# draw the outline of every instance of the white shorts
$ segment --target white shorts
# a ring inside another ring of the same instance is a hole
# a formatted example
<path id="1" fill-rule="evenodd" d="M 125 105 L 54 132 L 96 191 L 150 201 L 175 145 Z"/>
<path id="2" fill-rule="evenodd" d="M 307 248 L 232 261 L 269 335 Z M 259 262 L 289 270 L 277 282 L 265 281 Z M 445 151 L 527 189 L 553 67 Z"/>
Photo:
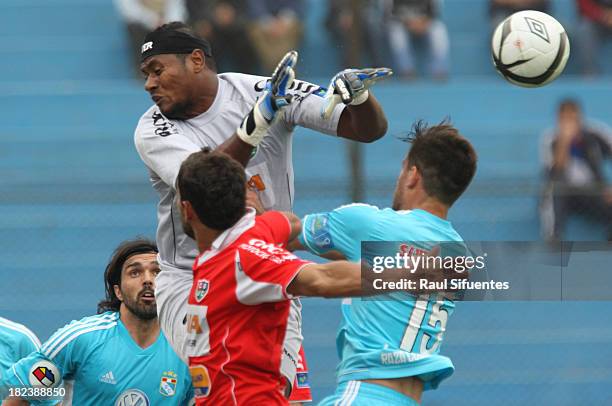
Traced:
<path id="1" fill-rule="evenodd" d="M 193 283 L 193 271 L 172 267 L 161 263 L 161 270 L 156 279 L 155 293 L 159 320 L 161 329 L 174 350 L 184 362 L 188 365 L 187 352 L 187 330 L 185 326 L 189 294 Z M 281 372 L 292 384 L 295 379 L 299 352 L 303 339 L 301 332 L 302 323 L 301 312 L 301 302 L 296 298 L 291 304 L 285 337 L 283 353 L 281 361 Z"/>

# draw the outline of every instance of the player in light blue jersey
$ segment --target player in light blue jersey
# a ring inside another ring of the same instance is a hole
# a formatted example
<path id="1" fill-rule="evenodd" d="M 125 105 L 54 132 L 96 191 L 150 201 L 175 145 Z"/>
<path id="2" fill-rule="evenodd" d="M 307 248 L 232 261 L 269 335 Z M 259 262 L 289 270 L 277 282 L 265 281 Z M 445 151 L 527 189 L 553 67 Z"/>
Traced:
<path id="1" fill-rule="evenodd" d="M 40 348 L 41 344 L 39 340 L 35 334 L 22 324 L 16 323 L 7 319 L 0 317 L 0 380 L 2 376 L 2 372 L 16 362 Z M 8 394 L 5 393 L 7 388 L 0 388 L 0 401 Z"/>
<path id="2" fill-rule="evenodd" d="M 366 204 L 354 204 L 341 207 L 330 212 L 307 215 L 303 220 L 303 228 L 299 240 L 292 243 L 294 249 L 305 248 L 318 255 L 334 258 L 343 257 L 352 261 L 361 260 L 361 241 L 386 241 L 411 242 L 412 244 L 395 244 L 395 252 L 429 251 L 441 242 L 460 242 L 451 245 L 451 255 L 466 254 L 461 238 L 446 217 L 450 207 L 466 189 L 475 173 L 477 157 L 470 143 L 448 124 L 427 127 L 419 123 L 415 126 L 410 140 L 412 146 L 403 164 L 396 186 L 392 208 L 381 209 Z M 402 300 L 383 300 L 361 299 L 344 300 L 342 308 L 342 322 L 337 337 L 337 349 L 341 359 L 337 371 L 337 389 L 334 395 L 324 400 L 321 405 L 350 405 L 369 406 L 416 405 L 420 403 L 423 390 L 437 388 L 440 382 L 451 375 L 454 369 L 451 359 L 440 354 L 440 347 L 447 320 L 454 308 L 454 302 L 444 294 L 414 295 L 402 293 Z"/>
<path id="3" fill-rule="evenodd" d="M 52 405 L 61 400 L 63 405 L 96 406 L 114 406 L 185 405 L 192 404 L 193 392 L 188 368 L 173 351 L 160 330 L 157 318 L 154 294 L 154 282 L 159 270 L 156 244 L 147 240 L 135 240 L 122 243 L 115 251 L 105 271 L 106 297 L 98 306 L 99 314 L 72 322 L 52 335 L 39 350 L 22 359 L 4 372 L 1 383 L 21 396 L 5 400 L 4 406 L 27 405 Z M 28 388 L 44 388 L 52 396 L 44 398 L 34 398 Z M 72 393 L 61 397 L 64 386 L 72 386 Z"/>

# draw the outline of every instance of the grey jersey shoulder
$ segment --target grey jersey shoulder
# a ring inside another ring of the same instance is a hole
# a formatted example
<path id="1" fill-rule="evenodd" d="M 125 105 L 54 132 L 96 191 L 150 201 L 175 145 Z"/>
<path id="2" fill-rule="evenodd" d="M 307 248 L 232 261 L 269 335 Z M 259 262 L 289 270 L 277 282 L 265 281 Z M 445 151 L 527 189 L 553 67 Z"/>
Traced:
<path id="1" fill-rule="evenodd" d="M 269 77 L 236 73 L 225 73 L 217 75 L 220 80 L 225 80 L 231 87 L 235 89 L 236 93 L 244 98 L 248 103 L 253 103 L 256 99 L 263 91 L 267 82 Z M 297 97 L 297 102 L 312 94 L 323 96 L 326 89 L 318 85 L 301 80 L 295 79 L 293 83 L 288 90 L 288 93 Z"/>
<path id="2" fill-rule="evenodd" d="M 178 130 L 173 121 L 164 116 L 156 105 L 152 105 L 140 118 L 135 131 L 134 136 L 136 143 L 141 139 L 152 135 L 164 137 L 178 133 Z"/>
<path id="3" fill-rule="evenodd" d="M 252 105 L 262 92 L 268 79 L 267 77 L 237 73 L 223 73 L 218 75 L 219 80 L 225 82 L 227 90 L 229 88 L 229 98 L 235 100 L 239 98 Z"/>

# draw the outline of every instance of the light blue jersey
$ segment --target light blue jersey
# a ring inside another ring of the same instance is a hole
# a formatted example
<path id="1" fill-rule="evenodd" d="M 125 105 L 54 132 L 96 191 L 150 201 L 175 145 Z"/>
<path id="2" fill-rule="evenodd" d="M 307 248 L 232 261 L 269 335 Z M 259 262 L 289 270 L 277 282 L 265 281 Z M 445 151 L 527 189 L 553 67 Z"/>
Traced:
<path id="1" fill-rule="evenodd" d="M 26 327 L 20 324 L 16 323 L 4 318 L 0 317 L 0 381 L 1 383 L 3 371 L 7 369 L 16 362 L 33 352 L 39 350 L 41 344 L 37 336 Z M 6 396 L 5 392 L 7 388 L 0 387 L 0 401 Z"/>
<path id="2" fill-rule="evenodd" d="M 188 368 L 177 356 L 161 333 L 155 343 L 145 349 L 138 346 L 133 340 L 119 317 L 119 312 L 108 312 L 72 322 L 52 335 L 39 350 L 22 359 L 7 370 L 4 377 L 9 386 L 26 387 L 36 384 L 48 387 L 58 387 L 62 381 L 73 383 L 72 400 L 73 405 L 86 406 L 113 405 L 118 406 L 137 405 L 141 406 L 158 405 L 188 405 L 193 396 Z M 53 404 L 56 402 L 27 399 L 34 405 Z"/>
<path id="3" fill-rule="evenodd" d="M 454 368 L 450 359 L 439 354 L 447 320 L 454 308 L 454 303 L 438 294 L 415 296 L 406 293 L 394 294 L 394 300 L 379 300 L 355 298 L 343 301 L 342 310 L 343 319 L 337 335 L 337 349 L 341 361 L 337 370 L 337 379 L 339 384 L 353 380 L 382 379 L 415 376 L 424 381 L 424 389 L 435 389 L 441 381 L 453 373 Z M 303 230 L 299 241 L 316 255 L 338 250 L 350 261 L 361 261 L 361 241 L 390 241 L 413 242 L 417 249 L 429 250 L 440 242 L 463 241 L 449 222 L 422 210 L 396 211 L 363 204 L 353 204 L 339 208 L 330 212 L 307 215 L 303 220 Z M 403 249 L 396 243 L 392 248 L 398 253 Z"/>
<path id="4" fill-rule="evenodd" d="M 11 321 L 7 319 L 0 317 L 0 373 L 22 358 L 39 349 L 41 344 L 36 335 L 25 326 Z"/>

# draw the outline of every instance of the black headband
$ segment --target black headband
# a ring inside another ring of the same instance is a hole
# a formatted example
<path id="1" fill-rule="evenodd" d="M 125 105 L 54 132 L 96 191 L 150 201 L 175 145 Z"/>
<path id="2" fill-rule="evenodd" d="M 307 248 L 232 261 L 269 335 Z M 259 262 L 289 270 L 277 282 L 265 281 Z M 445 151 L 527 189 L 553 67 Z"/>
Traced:
<path id="1" fill-rule="evenodd" d="M 205 40 L 180 31 L 153 31 L 146 35 L 141 51 L 141 62 L 151 56 L 163 54 L 189 54 L 195 49 L 200 49 L 208 57 L 212 57 L 211 45 Z"/>

